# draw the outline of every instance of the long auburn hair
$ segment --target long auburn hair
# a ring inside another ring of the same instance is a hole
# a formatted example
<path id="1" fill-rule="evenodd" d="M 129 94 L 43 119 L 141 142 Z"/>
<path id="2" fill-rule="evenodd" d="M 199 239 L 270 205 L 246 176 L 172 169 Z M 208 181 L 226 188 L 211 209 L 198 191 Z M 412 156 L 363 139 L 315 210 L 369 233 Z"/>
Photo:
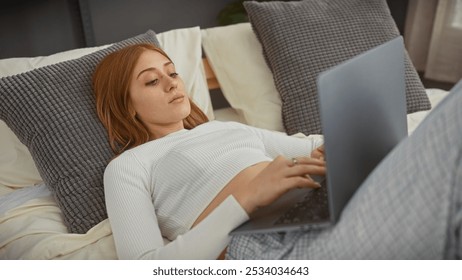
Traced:
<path id="1" fill-rule="evenodd" d="M 98 117 L 107 130 L 111 148 L 117 156 L 127 150 L 150 141 L 150 135 L 148 130 L 142 122 L 133 115 L 135 111 L 130 98 L 129 92 L 129 88 L 133 71 L 136 64 L 142 53 L 148 50 L 159 52 L 172 62 L 168 55 L 161 49 L 151 44 L 134 44 L 111 53 L 104 58 L 97 66 L 93 76 L 93 89 L 96 99 L 96 106 Z M 190 129 L 208 121 L 208 118 L 196 104 L 190 100 L 191 112 L 183 121 L 184 127 Z"/>

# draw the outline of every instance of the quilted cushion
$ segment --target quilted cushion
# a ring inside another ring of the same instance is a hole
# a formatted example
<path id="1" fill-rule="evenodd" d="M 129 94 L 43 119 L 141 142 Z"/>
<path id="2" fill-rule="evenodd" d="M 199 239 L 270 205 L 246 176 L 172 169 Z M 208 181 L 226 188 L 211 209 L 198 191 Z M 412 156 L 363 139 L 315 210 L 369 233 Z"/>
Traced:
<path id="1" fill-rule="evenodd" d="M 275 85 L 281 97 L 283 124 L 287 134 L 293 134 L 299 132 L 306 134 L 322 134 L 319 114 L 316 79 L 319 73 L 350 58 L 400 35 L 385 0 L 308 0 L 304 1 L 284 2 L 279 1 L 263 2 L 250 1 L 243 3 L 255 34 L 262 45 L 265 60 L 272 72 Z M 406 93 L 407 109 L 408 113 L 431 109 L 430 103 L 417 73 L 406 52 L 405 59 Z"/>
<path id="2" fill-rule="evenodd" d="M 71 233 L 85 233 L 92 227 L 107 217 L 104 198 L 103 179 L 104 169 L 113 155 L 108 142 L 106 131 L 96 115 L 94 95 L 92 91 L 91 80 L 94 69 L 101 59 L 110 52 L 131 44 L 147 42 L 159 45 L 155 32 L 148 32 L 115 44 L 109 47 L 79 58 L 62 62 L 0 79 L 0 117 L 28 148 L 44 181 L 53 192 L 57 202 L 63 213 L 65 223 Z"/>

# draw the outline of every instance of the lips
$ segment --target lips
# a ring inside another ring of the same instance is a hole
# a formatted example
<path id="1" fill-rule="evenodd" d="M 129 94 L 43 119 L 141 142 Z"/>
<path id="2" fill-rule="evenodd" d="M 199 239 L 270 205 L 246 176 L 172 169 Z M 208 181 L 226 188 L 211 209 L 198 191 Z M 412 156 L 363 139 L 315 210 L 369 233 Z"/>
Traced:
<path id="1" fill-rule="evenodd" d="M 179 94 L 174 96 L 173 97 L 169 102 L 169 103 L 173 103 L 177 101 L 178 101 L 178 102 L 183 100 L 184 96 L 184 95 Z"/>

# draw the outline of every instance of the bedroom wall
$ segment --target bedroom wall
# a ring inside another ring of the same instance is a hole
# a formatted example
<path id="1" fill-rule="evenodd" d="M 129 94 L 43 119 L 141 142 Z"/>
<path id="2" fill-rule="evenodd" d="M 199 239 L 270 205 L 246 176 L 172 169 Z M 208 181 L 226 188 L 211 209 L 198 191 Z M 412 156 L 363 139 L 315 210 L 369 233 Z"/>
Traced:
<path id="1" fill-rule="evenodd" d="M 91 20 L 93 27 L 93 41 L 87 42 L 91 45 L 98 45 L 105 44 L 121 40 L 146 31 L 146 30 L 151 29 L 158 33 L 172 29 L 196 26 L 203 28 L 219 25 L 216 18 L 221 9 L 234 0 L 203 0 L 197 1 L 174 0 L 164 1 L 142 0 L 133 0 L 129 2 L 126 0 L 111 0 L 109 6 L 107 0 L 88 0 L 80 1 L 83 5 L 87 5 L 89 13 L 84 15 L 85 20 Z"/>
<path id="2" fill-rule="evenodd" d="M 171 0 L 167 1 L 157 0 L 1 0 L 0 5 L 0 58 L 47 55 L 70 49 L 111 43 L 144 32 L 148 29 L 160 32 L 175 28 L 197 26 L 204 28 L 218 25 L 216 17 L 221 9 L 235 0 Z M 403 30 L 408 0 L 387 0 L 398 27 Z"/>
<path id="3" fill-rule="evenodd" d="M 0 5 L 0 58 L 46 55 L 70 49 L 111 43 L 144 32 L 148 29 L 152 29 L 157 32 L 184 27 L 199 26 L 204 28 L 218 25 L 216 17 L 220 10 L 234 0 L 171 0 L 167 1 L 155 0 L 1 0 Z"/>
<path id="4" fill-rule="evenodd" d="M 84 38 L 79 10 L 78 0 L 2 0 L 0 3 L 0 58 L 46 55 L 69 49 L 85 46 Z"/>

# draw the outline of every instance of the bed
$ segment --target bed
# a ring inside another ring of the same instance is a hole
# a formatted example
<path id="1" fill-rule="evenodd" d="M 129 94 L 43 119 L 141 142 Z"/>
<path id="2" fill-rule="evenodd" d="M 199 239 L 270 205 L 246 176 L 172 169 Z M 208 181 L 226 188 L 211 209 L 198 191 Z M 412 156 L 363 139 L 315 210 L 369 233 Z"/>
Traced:
<path id="1" fill-rule="evenodd" d="M 284 77 L 275 67 L 277 61 L 268 56 L 270 42 L 261 41 L 265 31 L 263 27 L 258 27 L 260 14 L 266 14 L 257 10 L 261 8 L 257 3 L 255 7 L 247 7 L 251 13 L 251 23 L 234 24 L 229 26 L 208 28 L 191 27 L 175 29 L 157 34 L 147 31 L 171 57 L 184 80 L 191 97 L 210 118 L 225 121 L 236 121 L 289 134 L 295 137 L 322 137 L 315 121 L 309 129 L 299 129 L 299 124 L 288 126 L 286 122 L 291 119 L 285 106 L 291 100 L 279 93 L 286 90 L 283 83 Z M 93 219 L 93 223 L 86 224 L 83 231 L 71 230 L 69 226 L 69 213 L 66 203 L 79 203 L 78 198 L 62 198 L 70 193 L 61 189 L 68 185 L 59 185 L 50 174 L 56 168 L 47 166 L 49 155 L 42 155 L 33 141 L 48 141 L 51 137 L 55 141 L 67 137 L 59 135 L 54 126 L 60 127 L 53 121 L 51 126 L 30 129 L 51 131 L 44 135 L 37 136 L 38 140 L 20 128 L 23 123 L 15 121 L 30 111 L 14 106 L 27 106 L 19 101 L 0 108 L 2 119 L 0 123 L 0 259 L 117 259 L 110 226 L 107 219 Z M 0 77 L 4 82 L 1 94 L 5 95 L 5 84 L 20 80 L 39 84 L 34 93 L 53 91 L 26 74 L 40 69 L 58 71 L 53 65 L 72 67 L 82 59 L 115 46 L 115 44 L 72 50 L 44 57 L 0 59 Z M 423 107 L 411 109 L 407 119 L 410 135 L 431 110 L 425 103 Z M 433 109 L 447 94 L 445 90 L 433 88 L 423 89 L 424 98 Z M 216 90 L 220 88 L 230 107 L 214 109 L 211 101 Z M 30 110 L 44 111 L 45 105 L 34 103 Z M 31 92 L 31 86 L 17 91 Z M 77 164 L 68 157 L 61 160 Z M 58 185 L 53 188 L 43 181 Z M 60 142 L 46 143 L 60 146 Z M 46 76 L 52 83 L 55 78 Z M 24 122 L 34 122 L 29 117 Z M 264 12 L 274 13 L 277 9 Z M 93 143 L 82 143 L 86 146 Z M 77 159 L 82 157 L 71 155 Z M 311 119 L 310 115 L 304 117 Z"/>

